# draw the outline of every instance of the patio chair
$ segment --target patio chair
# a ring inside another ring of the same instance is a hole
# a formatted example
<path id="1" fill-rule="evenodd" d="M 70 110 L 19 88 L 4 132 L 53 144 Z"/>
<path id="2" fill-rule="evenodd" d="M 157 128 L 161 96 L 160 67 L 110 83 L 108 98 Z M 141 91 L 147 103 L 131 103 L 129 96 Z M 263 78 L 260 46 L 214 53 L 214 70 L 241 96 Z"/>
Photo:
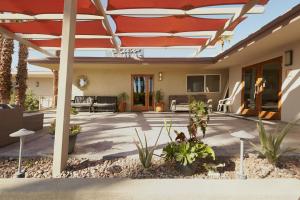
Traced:
<path id="1" fill-rule="evenodd" d="M 217 106 L 217 111 L 221 112 L 222 111 L 225 113 L 229 111 L 230 112 L 231 112 L 231 108 L 233 103 L 233 99 L 231 98 L 224 98 L 226 99 L 219 100 L 218 107 Z"/>
<path id="2" fill-rule="evenodd" d="M 103 111 L 110 112 L 116 112 L 117 110 L 117 97 L 115 96 L 97 96 L 92 106 L 94 112 L 98 111 L 105 112 Z"/>

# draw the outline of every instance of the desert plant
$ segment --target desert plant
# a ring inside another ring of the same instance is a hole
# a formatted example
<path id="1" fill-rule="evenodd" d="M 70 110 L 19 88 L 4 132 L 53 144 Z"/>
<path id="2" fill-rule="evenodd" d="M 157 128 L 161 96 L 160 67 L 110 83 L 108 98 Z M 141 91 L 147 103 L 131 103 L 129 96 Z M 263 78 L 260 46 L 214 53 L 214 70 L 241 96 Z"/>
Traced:
<path id="1" fill-rule="evenodd" d="M 25 102 L 24 101 L 24 106 L 25 110 L 30 112 L 39 110 L 39 101 L 37 97 L 35 96 L 31 90 L 29 90 L 26 95 Z"/>
<path id="2" fill-rule="evenodd" d="M 203 137 L 205 137 L 208 121 L 208 115 L 207 111 L 205 107 L 205 103 L 201 101 L 192 100 L 189 105 L 190 117 L 188 128 L 190 135 L 196 137 L 198 128 L 200 128 L 203 134 Z"/>
<path id="3" fill-rule="evenodd" d="M 122 93 L 118 95 L 118 99 L 119 103 L 124 102 L 126 102 L 127 101 L 129 97 L 127 93 L 126 92 L 122 92 Z"/>
<path id="4" fill-rule="evenodd" d="M 145 143 L 144 146 L 139 135 L 139 133 L 137 129 L 135 129 L 137 136 L 139 141 L 135 141 L 134 139 L 134 142 L 137 148 L 138 149 L 140 162 L 141 162 L 144 168 L 148 168 L 150 167 L 152 163 L 152 159 L 155 148 L 156 149 L 158 141 L 161 135 L 163 128 L 163 126 L 160 130 L 159 134 L 153 147 L 152 148 L 148 147 L 148 144 L 147 139 L 145 133 L 144 136 Z"/>
<path id="5" fill-rule="evenodd" d="M 161 90 L 157 90 L 155 94 L 155 97 L 156 103 L 160 103 L 161 102 L 163 98 L 163 94 L 162 94 Z"/>
<path id="6" fill-rule="evenodd" d="M 173 160 L 184 166 L 192 164 L 192 163 L 198 159 L 202 159 L 209 158 L 215 159 L 215 154 L 212 148 L 206 144 L 205 144 L 194 135 L 190 134 L 189 133 L 189 137 L 190 138 L 186 137 L 185 133 L 174 130 L 174 131 L 176 135 L 175 142 L 170 135 L 170 134 L 172 126 L 172 123 L 165 121 L 165 127 L 167 131 L 170 141 L 163 149 L 163 151 L 162 155 L 165 159 L 166 160 L 171 161 Z"/>
<path id="7" fill-rule="evenodd" d="M 26 96 L 26 92 L 27 86 L 26 82 L 28 74 L 27 69 L 28 47 L 27 49 L 26 45 L 20 43 L 19 48 L 19 59 L 17 68 L 16 83 L 16 98 L 15 100 L 17 105 L 19 105 L 23 108 L 24 108 Z"/>
<path id="8" fill-rule="evenodd" d="M 257 124 L 257 128 L 259 133 L 259 137 L 260 145 L 256 145 L 253 143 L 251 143 L 255 150 L 257 151 L 264 157 L 268 160 L 268 162 L 274 165 L 277 165 L 278 163 L 279 158 L 285 153 L 295 150 L 296 149 L 288 148 L 282 148 L 282 143 L 284 139 L 291 129 L 293 127 L 294 123 L 290 123 L 285 126 L 281 131 L 273 133 L 267 133 L 261 118 Z"/>
<path id="9" fill-rule="evenodd" d="M 73 136 L 78 135 L 81 131 L 81 126 L 77 124 L 71 124 L 69 130 L 70 130 L 69 135 L 69 136 Z M 56 121 L 54 120 L 50 125 L 48 132 L 49 134 L 54 136 L 55 134 Z"/>
<path id="10" fill-rule="evenodd" d="M 75 109 L 77 108 L 71 107 L 70 113 L 72 114 L 70 115 L 77 115 L 78 113 L 79 112 Z"/>

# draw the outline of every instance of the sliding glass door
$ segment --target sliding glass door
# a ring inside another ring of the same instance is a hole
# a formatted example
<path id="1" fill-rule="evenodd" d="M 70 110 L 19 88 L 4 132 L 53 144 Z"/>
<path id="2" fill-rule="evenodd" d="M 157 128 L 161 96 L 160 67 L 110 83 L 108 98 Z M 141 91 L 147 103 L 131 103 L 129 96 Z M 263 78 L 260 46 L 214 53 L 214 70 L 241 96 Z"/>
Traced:
<path id="1" fill-rule="evenodd" d="M 258 116 L 264 119 L 280 119 L 281 103 L 281 96 L 282 74 L 282 58 L 277 58 L 271 60 L 248 67 L 244 68 L 242 72 L 243 80 L 242 103 L 242 114 L 249 116 Z"/>
<path id="2" fill-rule="evenodd" d="M 153 80 L 153 76 L 151 75 L 132 75 L 132 111 L 146 111 L 153 110 L 154 98 Z"/>

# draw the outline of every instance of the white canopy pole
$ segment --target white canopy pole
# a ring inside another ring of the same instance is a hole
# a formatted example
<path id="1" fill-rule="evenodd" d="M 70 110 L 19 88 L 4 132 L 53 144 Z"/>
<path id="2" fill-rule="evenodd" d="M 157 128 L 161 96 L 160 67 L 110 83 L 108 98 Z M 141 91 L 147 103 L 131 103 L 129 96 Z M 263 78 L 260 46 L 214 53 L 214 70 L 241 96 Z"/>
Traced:
<path id="1" fill-rule="evenodd" d="M 58 97 L 56 113 L 56 117 L 55 140 L 54 145 L 53 168 L 53 177 L 60 177 L 60 173 L 64 168 L 67 162 L 68 156 L 69 131 L 70 119 L 70 107 L 72 83 L 72 77 L 74 54 L 75 32 L 76 19 L 77 5 L 77 0 L 64 0 L 64 15 L 63 20 L 62 39 L 60 59 L 59 75 L 58 92 Z"/>

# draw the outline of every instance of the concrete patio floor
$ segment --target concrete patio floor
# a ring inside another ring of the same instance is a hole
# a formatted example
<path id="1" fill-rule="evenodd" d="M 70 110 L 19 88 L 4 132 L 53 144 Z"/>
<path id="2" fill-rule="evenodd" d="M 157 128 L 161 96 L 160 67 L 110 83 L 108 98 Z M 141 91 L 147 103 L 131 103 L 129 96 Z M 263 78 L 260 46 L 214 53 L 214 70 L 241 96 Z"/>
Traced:
<path id="1" fill-rule="evenodd" d="M 148 144 L 153 145 L 165 120 L 172 120 L 173 124 L 172 134 L 175 138 L 174 130 L 182 131 L 187 133 L 188 113 L 156 113 L 152 112 L 138 113 L 88 113 L 82 112 L 75 116 L 72 116 L 72 123 L 76 123 L 82 125 L 82 133 L 78 136 L 75 151 L 71 156 L 82 158 L 97 159 L 109 159 L 117 157 L 132 156 L 137 156 L 136 146 L 133 143 L 133 138 L 136 138 L 135 127 L 142 133 L 144 132 L 149 140 Z M 256 136 L 255 142 L 258 142 L 257 137 L 256 122 L 247 120 L 240 119 L 220 114 L 214 113 L 211 117 L 208 127 L 206 136 L 203 141 L 214 147 L 218 155 L 231 156 L 238 156 L 239 152 L 239 140 L 230 136 L 230 133 L 241 130 L 244 130 Z M 23 156 L 31 157 L 40 156 L 52 156 L 53 148 L 53 139 L 47 132 L 50 122 L 52 122 L 55 116 L 55 112 L 46 112 L 44 122 L 45 128 L 34 135 L 26 138 Z M 299 148 L 300 140 L 300 126 L 295 126 L 284 142 L 284 146 Z M 15 143 L 6 147 L 0 148 L 0 157 L 18 157 L 19 144 Z M 160 154 L 162 148 L 169 140 L 166 132 L 164 129 L 161 137 L 156 154 Z M 285 124 L 277 122 L 271 122 L 266 125 L 268 130 L 275 130 L 278 126 L 284 126 Z M 251 146 L 246 143 L 246 150 L 252 150 Z M 300 148 L 292 154 L 300 155 Z"/>

